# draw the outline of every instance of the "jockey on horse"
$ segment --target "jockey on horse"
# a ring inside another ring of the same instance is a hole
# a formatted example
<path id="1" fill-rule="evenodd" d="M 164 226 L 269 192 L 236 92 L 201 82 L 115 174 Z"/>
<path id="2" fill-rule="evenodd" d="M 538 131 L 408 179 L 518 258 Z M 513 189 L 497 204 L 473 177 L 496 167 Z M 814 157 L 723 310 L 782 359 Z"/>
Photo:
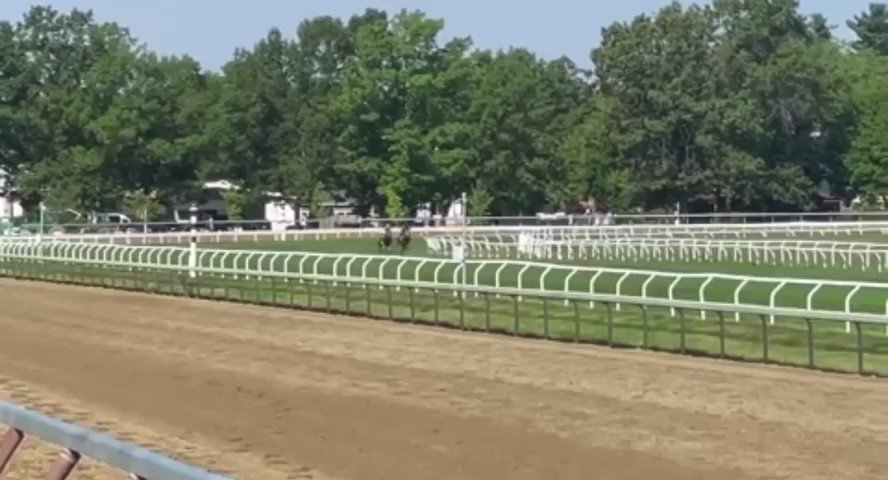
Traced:
<path id="1" fill-rule="evenodd" d="M 384 228 L 383 234 L 379 241 L 378 245 L 380 250 L 384 249 L 388 251 L 391 247 L 393 239 L 393 235 L 390 224 L 386 224 Z"/>
<path id="2" fill-rule="evenodd" d="M 405 222 L 399 234 L 398 241 L 400 248 L 400 252 L 403 253 L 408 248 L 411 241 L 410 224 Z"/>

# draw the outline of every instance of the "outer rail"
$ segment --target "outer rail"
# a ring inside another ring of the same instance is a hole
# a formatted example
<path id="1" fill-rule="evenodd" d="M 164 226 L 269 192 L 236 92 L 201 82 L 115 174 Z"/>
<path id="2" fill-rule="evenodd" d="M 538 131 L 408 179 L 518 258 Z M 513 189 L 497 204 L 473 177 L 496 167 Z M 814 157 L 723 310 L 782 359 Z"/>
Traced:
<path id="1" fill-rule="evenodd" d="M 0 477 L 25 435 L 31 435 L 45 441 L 62 447 L 66 450 L 50 471 L 48 480 L 62 480 L 68 477 L 82 456 L 89 457 L 130 473 L 130 478 L 148 480 L 227 480 L 228 478 L 179 462 L 132 444 L 116 440 L 107 435 L 95 432 L 82 427 L 55 419 L 6 401 L 0 401 L 0 423 L 8 425 L 9 429 L 0 442 Z"/>

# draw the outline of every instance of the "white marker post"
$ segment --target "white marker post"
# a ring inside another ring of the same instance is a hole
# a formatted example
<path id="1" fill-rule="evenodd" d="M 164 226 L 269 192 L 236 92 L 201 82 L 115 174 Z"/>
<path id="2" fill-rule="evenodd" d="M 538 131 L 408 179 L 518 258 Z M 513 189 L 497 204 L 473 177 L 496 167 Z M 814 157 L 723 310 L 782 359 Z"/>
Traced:
<path id="1" fill-rule="evenodd" d="M 193 203 L 190 208 L 190 227 L 192 234 L 190 238 L 189 262 L 189 276 L 191 279 L 195 279 L 197 275 L 197 239 L 196 235 L 198 207 Z"/>
<path id="2" fill-rule="evenodd" d="M 38 242 L 42 240 L 44 234 L 45 226 L 45 214 L 46 208 L 45 203 L 41 201 L 39 205 L 39 233 L 37 237 L 38 238 Z"/>
<path id="3" fill-rule="evenodd" d="M 468 219 L 467 208 L 467 195 L 464 191 L 461 196 L 462 224 L 462 238 L 460 250 L 460 257 L 462 269 L 462 282 L 463 290 L 462 295 L 465 299 L 465 290 L 467 283 L 466 256 L 468 255 L 467 246 L 467 223 Z"/>

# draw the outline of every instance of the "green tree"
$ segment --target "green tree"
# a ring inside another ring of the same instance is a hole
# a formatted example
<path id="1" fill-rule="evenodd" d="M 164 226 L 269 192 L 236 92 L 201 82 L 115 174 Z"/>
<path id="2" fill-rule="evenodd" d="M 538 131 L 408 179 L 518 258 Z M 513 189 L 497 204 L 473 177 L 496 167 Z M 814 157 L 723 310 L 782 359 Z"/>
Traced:
<path id="1" fill-rule="evenodd" d="M 90 12 L 33 7 L 16 23 L 0 22 L 0 168 L 30 206 L 42 200 L 87 212 L 121 207 L 130 192 L 153 192 L 168 205 L 195 199 L 202 181 L 225 178 L 244 187 L 232 200 L 235 216 L 246 214 L 247 199 L 273 191 L 295 198 L 316 212 L 327 197 L 348 197 L 401 217 L 414 205 L 471 191 L 473 213 L 504 215 L 536 212 L 591 196 L 613 209 L 661 208 L 677 201 L 692 209 L 805 209 L 824 183 L 839 194 L 882 194 L 885 188 L 885 95 L 886 7 L 877 3 L 848 23 L 858 35 L 857 52 L 844 51 L 834 39 L 825 16 L 799 14 L 798 0 L 715 0 L 702 6 L 677 3 L 604 29 L 602 44 L 592 52 L 595 78 L 566 59 L 544 60 L 526 49 L 476 50 L 467 37 L 441 41 L 443 22 L 416 11 L 366 11 L 347 19 L 324 16 L 301 21 L 292 37 L 274 29 L 250 48 L 239 49 L 220 73 L 207 73 L 191 58 L 153 55 L 118 24 L 98 22 Z"/>
<path id="2" fill-rule="evenodd" d="M 164 212 L 164 205 L 158 200 L 155 192 L 147 193 L 140 191 L 128 193 L 126 197 L 125 208 L 127 214 L 131 217 L 139 220 L 143 222 L 147 222 L 156 218 Z"/>
<path id="3" fill-rule="evenodd" d="M 564 181 L 558 185 L 559 196 L 565 203 L 573 203 L 580 199 L 591 197 L 595 199 L 598 205 L 605 206 L 612 210 L 626 212 L 640 204 L 639 192 L 630 163 L 622 160 L 614 142 L 609 136 L 608 119 L 613 114 L 608 110 L 612 107 L 604 96 L 599 95 L 589 102 L 589 111 L 582 116 L 582 121 L 572 128 L 564 137 L 559 147 L 558 153 L 565 163 Z"/>
<path id="4" fill-rule="evenodd" d="M 881 55 L 888 55 L 888 6 L 884 3 L 870 3 L 868 11 L 862 13 L 847 22 L 848 27 L 856 34 L 858 38 L 853 44 L 856 49 L 869 49 Z"/>
<path id="5" fill-rule="evenodd" d="M 26 170 L 33 160 L 32 135 L 33 128 L 28 117 L 28 81 L 24 74 L 27 67 L 25 54 L 19 47 L 15 37 L 15 30 L 9 22 L 0 22 L 0 173 L 4 187 L 0 192 L 0 197 L 15 190 L 17 178 L 21 171 Z"/>
<path id="6" fill-rule="evenodd" d="M 12 99 L 22 98 L 9 116 L 0 115 L 0 121 L 17 122 L 25 133 L 16 137 L 27 142 L 26 149 L 14 145 L 8 151 L 17 158 L 5 161 L 12 169 L 26 198 L 35 202 L 45 195 L 65 199 L 68 206 L 84 211 L 98 211 L 120 208 L 127 191 L 157 191 L 158 195 L 171 199 L 195 187 L 197 167 L 215 144 L 201 129 L 211 100 L 203 94 L 207 89 L 199 64 L 189 59 L 159 58 L 146 52 L 124 29 L 115 24 L 96 22 L 90 12 L 72 11 L 65 15 L 47 7 L 33 7 L 12 30 L 0 27 L 2 41 L 12 42 L 13 58 L 5 64 L 17 73 L 10 89 Z M 15 52 L 23 52 L 28 61 L 18 65 Z"/>
<path id="7" fill-rule="evenodd" d="M 798 13 L 794 0 L 717 0 L 712 7 L 669 5 L 653 17 L 639 16 L 631 22 L 615 24 L 604 31 L 602 46 L 593 53 L 601 94 L 610 102 L 605 122 L 606 140 L 632 175 L 618 175 L 613 182 L 632 177 L 640 203 L 650 209 L 680 202 L 687 208 L 807 208 L 816 186 L 825 181 L 840 190 L 845 179 L 841 153 L 847 148 L 849 113 L 846 84 L 837 71 L 841 60 L 840 50 L 809 27 L 810 21 Z"/>
<path id="8" fill-rule="evenodd" d="M 566 59 L 545 62 L 526 50 L 511 50 L 493 55 L 487 52 L 475 53 L 478 83 L 470 91 L 472 95 L 469 116 L 472 134 L 472 163 L 467 173 L 478 180 L 492 195 L 491 213 L 496 215 L 527 214 L 560 202 L 558 185 L 564 181 L 564 165 L 557 152 L 561 138 L 578 120 L 577 113 L 588 87 L 574 65 Z"/>
<path id="9" fill-rule="evenodd" d="M 339 155 L 336 171 L 339 186 L 357 198 L 372 204 L 397 195 L 407 206 L 426 201 L 435 193 L 454 186 L 449 171 L 440 176 L 439 167 L 448 168 L 465 160 L 464 146 L 458 141 L 466 130 L 460 123 L 454 104 L 464 98 L 460 86 L 469 72 L 460 69 L 468 47 L 467 40 L 456 39 L 443 46 L 438 45 L 436 38 L 443 27 L 442 21 L 429 19 L 420 13 L 404 11 L 389 20 L 381 18 L 366 23 L 355 32 L 355 53 L 343 70 L 342 87 L 333 104 L 337 120 Z"/>
<path id="10" fill-rule="evenodd" d="M 846 157 L 850 185 L 854 193 L 870 196 L 888 196 L 888 139 L 885 134 L 888 123 L 888 69 L 888 57 L 879 55 L 872 51 L 866 51 L 848 57 L 843 65 L 851 83 L 851 94 L 858 119 L 850 148 Z"/>
<path id="11" fill-rule="evenodd" d="M 687 203 L 707 199 L 712 193 L 714 165 L 719 157 L 717 135 L 712 121 L 715 84 L 710 80 L 716 75 L 712 52 L 715 41 L 711 11 L 694 6 L 685 9 L 675 2 L 653 17 L 639 16 L 629 23 L 613 25 L 605 30 L 601 47 L 593 53 L 601 93 L 606 99 L 608 108 L 599 114 L 604 117 L 593 124 L 594 128 L 607 130 L 606 138 L 598 139 L 598 143 L 605 143 L 618 159 L 594 159 L 611 170 L 600 179 L 609 183 L 608 176 L 625 177 L 629 172 L 637 178 L 639 203 L 649 208 L 672 204 L 677 201 Z M 617 160 L 620 164 L 615 168 L 607 164 Z"/>
<path id="12" fill-rule="evenodd" d="M 467 205 L 468 215 L 475 217 L 481 217 L 491 215 L 491 206 L 494 199 L 490 192 L 484 186 L 479 184 L 475 187 L 467 197 L 466 201 Z"/>
<path id="13" fill-rule="evenodd" d="M 832 31 L 835 27 L 828 23 L 828 19 L 821 14 L 815 13 L 810 16 L 809 21 L 809 28 L 815 38 L 823 40 L 830 40 L 833 38 Z"/>
<path id="14" fill-rule="evenodd" d="M 226 206 L 227 215 L 229 220 L 244 220 L 244 214 L 250 201 L 249 196 L 245 191 L 239 188 L 232 188 L 223 192 L 222 196 Z"/>

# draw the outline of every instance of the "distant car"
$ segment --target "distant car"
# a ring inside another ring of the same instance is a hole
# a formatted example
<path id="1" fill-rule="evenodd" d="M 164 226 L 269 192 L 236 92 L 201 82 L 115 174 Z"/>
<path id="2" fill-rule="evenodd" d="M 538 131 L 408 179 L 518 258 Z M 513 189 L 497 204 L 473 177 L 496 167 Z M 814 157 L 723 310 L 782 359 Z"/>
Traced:
<path id="1" fill-rule="evenodd" d="M 561 211 L 560 212 L 550 213 L 537 213 L 537 220 L 542 223 L 548 225 L 570 224 L 570 218 L 565 212 Z"/>
<path id="2" fill-rule="evenodd" d="M 334 228 L 360 228 L 362 224 L 362 217 L 352 214 L 341 214 L 333 216 L 333 224 Z"/>
<path id="3" fill-rule="evenodd" d="M 115 212 L 108 213 L 98 213 L 91 215 L 90 222 L 98 226 L 97 233 L 132 232 L 138 231 L 138 229 L 127 215 Z"/>

